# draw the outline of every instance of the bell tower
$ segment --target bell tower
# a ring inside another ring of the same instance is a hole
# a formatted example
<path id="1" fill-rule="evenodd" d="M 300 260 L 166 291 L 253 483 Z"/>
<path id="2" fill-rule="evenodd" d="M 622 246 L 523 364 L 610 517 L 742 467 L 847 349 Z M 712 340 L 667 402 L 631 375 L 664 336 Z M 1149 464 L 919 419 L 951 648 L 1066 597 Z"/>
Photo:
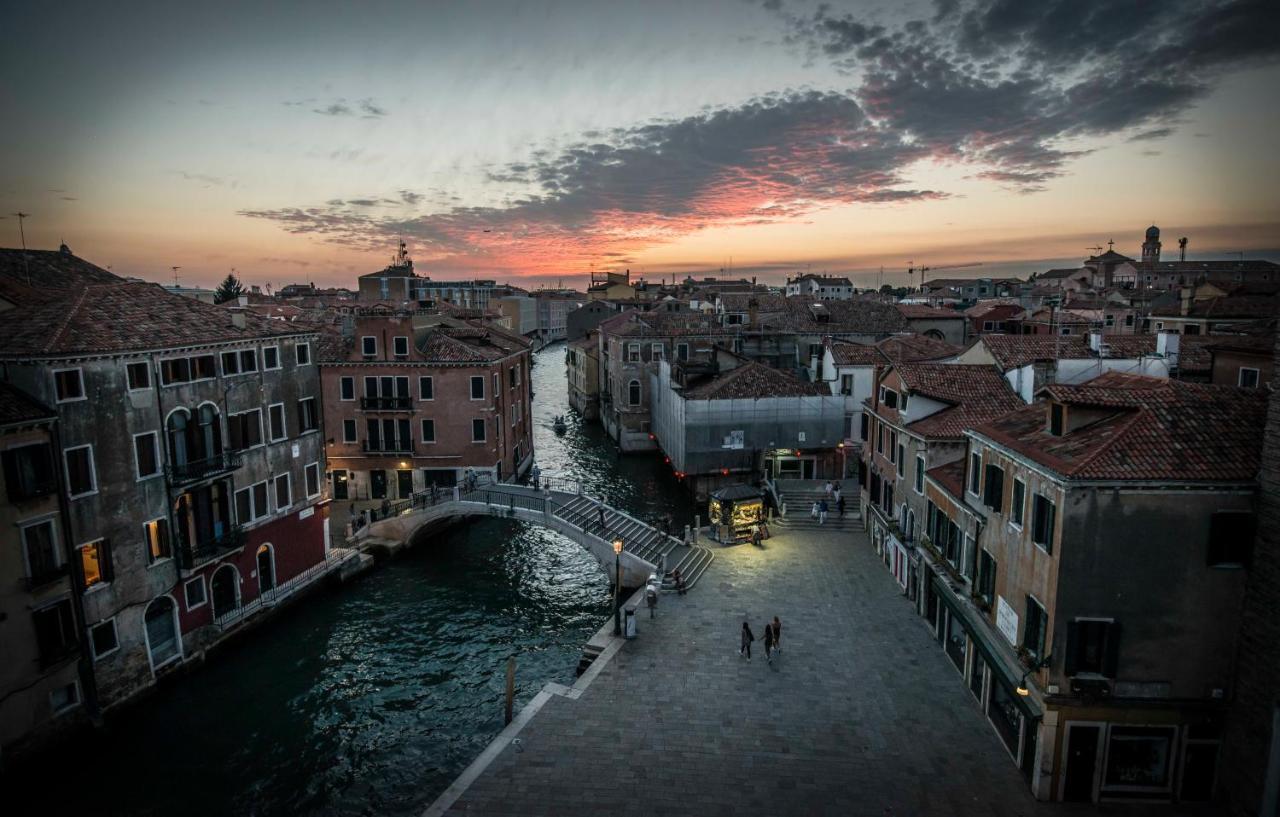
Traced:
<path id="1" fill-rule="evenodd" d="M 1160 233 L 1158 226 L 1152 225 L 1146 231 L 1145 240 L 1142 246 L 1142 262 L 1151 264 L 1158 263 L 1160 258 L 1161 243 L 1159 239 Z"/>

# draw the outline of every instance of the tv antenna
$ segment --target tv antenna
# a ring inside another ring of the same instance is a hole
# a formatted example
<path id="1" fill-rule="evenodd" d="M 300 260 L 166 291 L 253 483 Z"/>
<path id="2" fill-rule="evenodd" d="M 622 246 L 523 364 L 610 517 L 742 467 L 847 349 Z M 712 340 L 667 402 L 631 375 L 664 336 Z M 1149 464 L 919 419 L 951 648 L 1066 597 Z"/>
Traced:
<path id="1" fill-rule="evenodd" d="M 179 280 L 178 275 L 178 271 L 183 267 L 179 266 L 171 266 L 171 270 L 173 274 L 174 283 L 173 285 L 175 289 L 178 288 L 178 282 Z"/>
<path id="2" fill-rule="evenodd" d="M 1085 249 L 1092 251 L 1096 254 L 1100 253 L 1102 250 L 1102 246 L 1096 246 L 1092 247 L 1086 247 Z"/>
<path id="3" fill-rule="evenodd" d="M 19 223 L 21 244 L 23 252 L 24 271 L 27 285 L 31 286 L 27 255 L 27 251 L 25 243 L 24 219 L 31 216 L 29 214 L 19 211 L 13 214 L 18 218 Z"/>

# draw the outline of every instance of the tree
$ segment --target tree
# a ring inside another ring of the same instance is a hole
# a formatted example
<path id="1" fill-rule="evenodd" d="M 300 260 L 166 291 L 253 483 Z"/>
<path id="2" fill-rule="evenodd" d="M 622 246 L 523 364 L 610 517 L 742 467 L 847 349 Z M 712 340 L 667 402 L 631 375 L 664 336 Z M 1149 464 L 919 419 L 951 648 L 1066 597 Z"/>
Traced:
<path id="1" fill-rule="evenodd" d="M 237 299 L 240 295 L 244 294 L 245 290 L 238 278 L 233 274 L 228 274 L 224 281 L 220 284 L 215 292 L 215 303 L 220 304 Z"/>

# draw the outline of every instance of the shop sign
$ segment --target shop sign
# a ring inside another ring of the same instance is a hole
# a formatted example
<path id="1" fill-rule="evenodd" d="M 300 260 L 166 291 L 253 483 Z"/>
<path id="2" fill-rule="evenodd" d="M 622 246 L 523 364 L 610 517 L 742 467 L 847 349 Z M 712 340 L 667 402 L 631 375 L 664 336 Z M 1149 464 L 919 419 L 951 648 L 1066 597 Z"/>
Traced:
<path id="1" fill-rule="evenodd" d="M 997 597 L 997 628 L 1011 644 L 1016 646 L 1018 630 L 1018 615 L 1003 597 Z"/>

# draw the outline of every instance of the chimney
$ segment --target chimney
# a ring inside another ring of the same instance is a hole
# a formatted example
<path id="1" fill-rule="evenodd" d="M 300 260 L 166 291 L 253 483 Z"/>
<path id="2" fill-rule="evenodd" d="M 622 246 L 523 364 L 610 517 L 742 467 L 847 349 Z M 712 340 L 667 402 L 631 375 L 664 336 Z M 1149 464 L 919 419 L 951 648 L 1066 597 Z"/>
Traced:
<path id="1" fill-rule="evenodd" d="M 233 311 L 231 314 L 232 326 L 238 329 L 244 329 L 246 326 L 246 317 L 243 311 Z"/>
<path id="2" fill-rule="evenodd" d="M 1090 349 L 1096 354 L 1100 353 L 1102 345 L 1103 333 L 1099 330 L 1091 330 L 1088 336 Z"/>
<path id="3" fill-rule="evenodd" d="M 1181 300 L 1180 307 L 1180 315 L 1185 317 L 1189 315 L 1194 296 L 1194 288 L 1187 286 L 1181 287 L 1180 296 Z"/>
<path id="4" fill-rule="evenodd" d="M 1174 332 L 1163 330 L 1157 333 L 1156 342 L 1156 350 L 1157 354 L 1169 360 L 1171 366 L 1176 366 L 1180 349 L 1180 335 Z"/>
<path id="5" fill-rule="evenodd" d="M 753 297 L 748 300 L 748 326 L 752 329 L 759 329 L 759 307 L 758 300 Z"/>

